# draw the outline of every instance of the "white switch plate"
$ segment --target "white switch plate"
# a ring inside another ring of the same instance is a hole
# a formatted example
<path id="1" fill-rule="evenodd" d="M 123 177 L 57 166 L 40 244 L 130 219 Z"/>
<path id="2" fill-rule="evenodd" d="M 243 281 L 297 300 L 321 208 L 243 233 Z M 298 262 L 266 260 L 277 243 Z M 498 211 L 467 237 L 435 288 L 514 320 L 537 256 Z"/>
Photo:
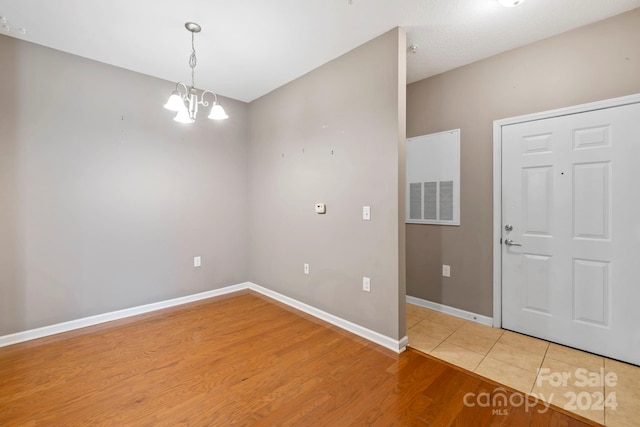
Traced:
<path id="1" fill-rule="evenodd" d="M 363 214 L 363 220 L 371 220 L 371 210 L 370 206 L 363 206 L 363 211 L 362 216 Z"/>
<path id="2" fill-rule="evenodd" d="M 194 267 L 200 267 L 201 265 L 201 256 L 195 256 L 193 260 L 193 263 Z"/>
<path id="3" fill-rule="evenodd" d="M 364 277 L 363 275 L 362 289 L 366 292 L 370 292 L 370 278 L 368 277 Z"/>
<path id="4" fill-rule="evenodd" d="M 308 275 L 309 273 L 310 275 L 310 271 L 309 264 L 305 263 L 304 266 L 304 274 Z"/>
<path id="5" fill-rule="evenodd" d="M 448 265 L 442 265 L 442 276 L 445 277 L 450 277 L 450 266 Z"/>
<path id="6" fill-rule="evenodd" d="M 324 203 L 319 203 L 315 204 L 315 212 L 319 214 L 325 214 L 326 212 L 326 204 Z"/>

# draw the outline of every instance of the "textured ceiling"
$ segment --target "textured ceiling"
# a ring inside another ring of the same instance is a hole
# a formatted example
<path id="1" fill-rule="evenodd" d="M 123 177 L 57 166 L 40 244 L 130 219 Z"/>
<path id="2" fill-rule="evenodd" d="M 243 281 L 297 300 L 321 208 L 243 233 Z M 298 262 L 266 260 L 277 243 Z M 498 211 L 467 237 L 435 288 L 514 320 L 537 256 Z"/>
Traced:
<path id="1" fill-rule="evenodd" d="M 184 28 L 184 22 L 194 21 L 202 25 L 202 32 L 196 35 L 197 62 L 195 86 L 212 90 L 222 95 L 244 101 L 255 99 L 397 26 L 406 28 L 408 43 L 420 46 L 414 54 L 408 53 L 408 82 L 412 82 L 581 26 L 609 17 L 640 6 L 640 0 L 528 0 L 516 8 L 503 8 L 494 0 L 179 0 L 0 0 L 0 15 L 6 19 L 5 28 L 0 20 L 0 33 L 131 70 L 173 81 L 189 79 L 190 34 Z"/>

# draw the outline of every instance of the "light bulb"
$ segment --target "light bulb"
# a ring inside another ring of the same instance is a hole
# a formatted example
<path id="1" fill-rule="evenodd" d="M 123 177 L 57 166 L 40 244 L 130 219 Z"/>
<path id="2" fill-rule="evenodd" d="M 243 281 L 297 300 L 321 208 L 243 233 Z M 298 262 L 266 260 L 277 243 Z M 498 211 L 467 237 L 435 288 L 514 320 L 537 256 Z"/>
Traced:
<path id="1" fill-rule="evenodd" d="M 519 5 L 525 1 L 526 0 L 498 0 L 498 1 L 502 6 L 507 7 L 514 7 Z"/>
<path id="2" fill-rule="evenodd" d="M 194 120 L 190 115 L 186 108 L 185 109 L 178 112 L 174 119 L 174 121 L 181 123 L 188 124 L 190 124 L 194 122 Z"/>
<path id="3" fill-rule="evenodd" d="M 167 110 L 178 112 L 187 110 L 186 106 L 183 99 L 177 91 L 173 91 L 173 92 L 164 106 Z"/>
<path id="4" fill-rule="evenodd" d="M 216 102 L 214 102 L 209 115 L 208 116 L 209 119 L 219 120 L 223 120 L 228 118 L 229 117 L 226 113 L 222 106 Z"/>

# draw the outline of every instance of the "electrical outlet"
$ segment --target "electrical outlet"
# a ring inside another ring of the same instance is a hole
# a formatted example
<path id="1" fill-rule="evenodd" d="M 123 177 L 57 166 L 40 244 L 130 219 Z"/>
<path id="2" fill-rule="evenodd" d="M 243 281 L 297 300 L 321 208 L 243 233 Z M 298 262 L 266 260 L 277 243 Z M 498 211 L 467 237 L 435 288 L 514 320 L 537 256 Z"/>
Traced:
<path id="1" fill-rule="evenodd" d="M 363 206 L 363 210 L 362 214 L 363 216 L 363 220 L 370 221 L 371 219 L 371 207 L 369 206 Z"/>
<path id="2" fill-rule="evenodd" d="M 451 272 L 450 271 L 450 266 L 448 265 L 442 265 L 442 276 L 445 277 L 450 277 Z"/>
<path id="3" fill-rule="evenodd" d="M 310 269 L 309 264 L 305 263 L 304 266 L 304 274 L 308 275 L 309 273 L 310 275 Z"/>
<path id="4" fill-rule="evenodd" d="M 201 265 L 201 256 L 195 256 L 193 260 L 193 263 L 194 267 L 200 267 Z"/>
<path id="5" fill-rule="evenodd" d="M 368 292 L 370 292 L 370 278 L 368 277 L 363 277 L 362 286 L 363 291 Z"/>

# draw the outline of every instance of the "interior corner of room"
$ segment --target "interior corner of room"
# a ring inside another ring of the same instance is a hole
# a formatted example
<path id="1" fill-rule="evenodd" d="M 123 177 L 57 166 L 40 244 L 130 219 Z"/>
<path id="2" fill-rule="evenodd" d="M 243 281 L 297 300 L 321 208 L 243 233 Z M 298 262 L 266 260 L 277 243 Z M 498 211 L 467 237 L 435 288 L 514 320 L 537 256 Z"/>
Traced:
<path id="1" fill-rule="evenodd" d="M 1 169 L 0 334 L 3 345 L 233 290 L 251 287 L 370 337 L 399 351 L 404 335 L 404 286 L 400 286 L 401 275 L 399 206 L 386 202 L 398 199 L 399 138 L 404 139 L 404 102 L 404 43 L 404 30 L 396 28 L 278 89 L 249 103 L 218 96 L 230 119 L 222 122 L 190 120 L 191 124 L 175 123 L 162 105 L 175 85 L 169 82 L 1 35 L 2 71 L 0 130 Z M 59 108 L 59 103 L 72 94 L 74 108 Z M 326 214 L 317 214 L 313 208 L 319 201 L 326 204 Z M 362 276 L 370 277 L 370 292 L 362 292 Z M 370 220 L 362 220 L 362 206 L 369 206 Z M 78 90 L 83 82 L 94 82 L 89 90 Z M 326 101 L 341 106 L 327 111 Z M 303 264 L 311 265 L 310 274 L 303 274 Z"/>
<path id="2" fill-rule="evenodd" d="M 0 35 L 0 232 L 0 336 L 28 337 L 29 331 L 199 295 L 253 287 L 343 326 L 400 351 L 406 343 L 405 304 L 408 300 L 490 323 L 494 317 L 494 261 L 493 124 L 495 120 L 628 95 L 640 92 L 640 8 L 409 84 L 406 80 L 406 33 L 398 27 L 249 103 L 219 96 L 230 119 L 211 128 L 197 121 L 189 128 L 177 126 L 160 107 L 175 83 Z M 404 139 L 460 128 L 459 225 L 405 224 Z M 316 213 L 314 205 L 322 204 L 327 211 Z"/>

